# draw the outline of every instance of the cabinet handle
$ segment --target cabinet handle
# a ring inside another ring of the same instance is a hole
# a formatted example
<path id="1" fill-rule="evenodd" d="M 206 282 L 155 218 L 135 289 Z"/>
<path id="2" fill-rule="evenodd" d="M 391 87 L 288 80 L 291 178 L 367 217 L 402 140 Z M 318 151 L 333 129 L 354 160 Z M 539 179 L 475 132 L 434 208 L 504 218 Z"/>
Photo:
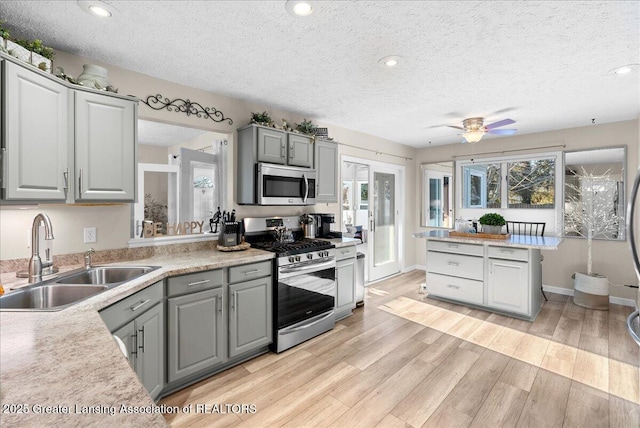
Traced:
<path id="1" fill-rule="evenodd" d="M 148 300 L 143 301 L 138 304 L 131 307 L 131 311 L 135 311 L 139 309 L 145 305 L 150 302 L 150 299 L 146 299 Z"/>
<path id="2" fill-rule="evenodd" d="M 133 334 L 132 337 L 132 338 L 134 342 L 131 352 L 132 357 L 133 356 L 137 356 L 137 349 L 138 344 L 137 339 L 137 334 Z"/>
<path id="3" fill-rule="evenodd" d="M 285 145 L 283 144 L 281 144 L 281 157 L 285 157 Z"/>
<path id="4" fill-rule="evenodd" d="M 456 290 L 460 288 L 461 287 L 454 285 L 450 284 L 446 286 L 449 288 L 456 289 Z"/>
<path id="5" fill-rule="evenodd" d="M 343 250 L 342 249 L 341 254 L 346 254 L 350 252 L 350 250 Z"/>
<path id="6" fill-rule="evenodd" d="M 459 245 L 457 244 L 448 244 L 448 248 L 459 248 Z"/>
<path id="7" fill-rule="evenodd" d="M 68 184 L 68 180 L 69 172 L 67 167 L 64 172 L 63 170 L 64 186 L 64 190 L 67 191 L 69 187 Z"/>
<path id="8" fill-rule="evenodd" d="M 231 309 L 234 310 L 235 310 L 236 292 L 233 292 L 231 295 Z"/>
<path id="9" fill-rule="evenodd" d="M 250 270 L 252 271 L 248 271 L 244 272 L 244 274 L 245 276 L 252 275 L 256 274 L 260 272 L 260 270 Z"/>
<path id="10" fill-rule="evenodd" d="M 79 170 L 79 175 L 78 179 L 79 185 L 79 197 L 83 196 L 82 195 L 82 190 L 83 186 L 82 185 L 82 181 L 83 177 L 82 176 L 83 171 L 81 167 Z"/>
<path id="11" fill-rule="evenodd" d="M 455 262 L 447 262 L 447 265 L 456 267 L 459 266 L 459 263 Z"/>
<path id="12" fill-rule="evenodd" d="M 514 253 L 514 250 L 513 250 L 502 249 L 498 251 L 501 253 L 512 254 Z"/>
<path id="13" fill-rule="evenodd" d="M 221 316 L 223 309 L 223 296 L 221 295 L 218 296 L 219 304 L 218 311 Z"/>
<path id="14" fill-rule="evenodd" d="M 141 342 L 142 346 L 138 346 L 140 347 L 137 349 L 142 349 L 140 350 L 144 353 L 145 352 L 144 347 L 145 349 L 144 332 L 144 327 L 140 330 L 138 330 L 142 337 Z"/>
<path id="15" fill-rule="evenodd" d="M 208 283 L 212 280 L 206 279 L 205 280 L 195 281 L 197 282 L 188 283 L 187 286 L 188 287 L 199 285 L 207 283 Z"/>

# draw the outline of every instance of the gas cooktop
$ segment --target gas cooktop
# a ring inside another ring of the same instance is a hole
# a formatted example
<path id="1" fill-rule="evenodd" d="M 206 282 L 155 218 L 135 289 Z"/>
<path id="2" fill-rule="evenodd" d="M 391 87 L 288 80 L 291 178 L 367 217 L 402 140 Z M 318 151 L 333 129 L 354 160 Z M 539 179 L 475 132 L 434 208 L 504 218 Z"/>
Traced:
<path id="1" fill-rule="evenodd" d="M 274 252 L 280 257 L 305 253 L 320 250 L 334 248 L 334 244 L 328 241 L 315 239 L 303 239 L 287 243 L 274 241 L 264 242 L 259 242 L 251 243 L 251 246 L 258 249 Z"/>

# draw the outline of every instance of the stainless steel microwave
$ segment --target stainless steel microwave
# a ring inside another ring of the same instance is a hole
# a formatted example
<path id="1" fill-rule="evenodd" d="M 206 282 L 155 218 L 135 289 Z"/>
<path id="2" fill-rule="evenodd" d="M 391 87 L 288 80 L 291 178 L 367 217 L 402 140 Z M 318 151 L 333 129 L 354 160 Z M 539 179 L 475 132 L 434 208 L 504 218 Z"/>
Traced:
<path id="1" fill-rule="evenodd" d="M 312 169 L 277 165 L 264 163 L 257 163 L 256 184 L 256 203 L 260 205 L 315 205 L 316 177 L 316 171 Z"/>

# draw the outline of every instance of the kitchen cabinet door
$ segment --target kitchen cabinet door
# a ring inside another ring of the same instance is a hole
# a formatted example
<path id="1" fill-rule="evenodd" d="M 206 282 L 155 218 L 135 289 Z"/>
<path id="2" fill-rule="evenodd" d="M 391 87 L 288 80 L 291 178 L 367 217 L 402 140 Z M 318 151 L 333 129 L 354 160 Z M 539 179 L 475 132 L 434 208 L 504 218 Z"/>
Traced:
<path id="1" fill-rule="evenodd" d="M 306 167 L 311 168 L 313 165 L 313 146 L 311 142 L 311 138 L 306 136 L 294 134 L 288 134 L 288 165 L 295 166 Z"/>
<path id="2" fill-rule="evenodd" d="M 135 371 L 152 398 L 158 397 L 164 385 L 164 333 L 163 310 L 163 304 L 159 303 L 136 319 L 135 324 L 137 339 L 137 355 L 135 367 Z"/>
<path id="3" fill-rule="evenodd" d="M 136 141 L 136 124 L 137 102 L 81 91 L 75 91 L 75 144 L 76 200 L 88 200 L 133 201 L 135 197 Z"/>
<path id="4" fill-rule="evenodd" d="M 315 167 L 317 172 L 316 191 L 316 203 L 337 203 L 338 201 L 338 147 L 337 143 L 330 141 L 316 140 L 315 145 Z"/>
<path id="5" fill-rule="evenodd" d="M 336 320 L 343 318 L 351 314 L 352 309 L 355 307 L 355 268 L 356 260 L 355 257 L 339 261 L 336 264 L 336 280 L 337 284 L 336 301 Z"/>
<path id="6" fill-rule="evenodd" d="M 267 345 L 272 342 L 272 276 L 263 278 L 229 285 L 229 357 L 234 357 L 245 352 Z"/>
<path id="7" fill-rule="evenodd" d="M 493 259 L 489 259 L 488 263 L 489 267 L 487 292 L 488 306 L 498 309 L 525 315 L 531 315 L 529 308 L 529 294 L 530 296 L 529 284 L 528 263 L 519 261 Z"/>
<path id="8" fill-rule="evenodd" d="M 135 369 L 135 362 L 137 351 L 135 341 L 135 324 L 133 320 L 118 329 L 112 332 L 112 335 L 116 336 L 121 339 L 125 346 L 127 350 L 127 357 L 129 361 L 130 366 Z"/>
<path id="9" fill-rule="evenodd" d="M 223 288 L 219 288 L 168 299 L 168 381 L 173 382 L 223 362 L 224 358 L 224 345 L 223 298 Z"/>
<path id="10" fill-rule="evenodd" d="M 4 70 L 3 125 L 2 146 L 4 150 L 2 156 L 2 178 L 3 198 L 7 200 L 36 200 L 65 201 L 67 196 L 69 165 L 69 147 L 73 142 L 69 120 L 69 89 L 63 85 L 9 61 L 4 61 Z"/>
<path id="11" fill-rule="evenodd" d="M 263 162 L 279 164 L 286 164 L 287 158 L 286 152 L 287 140 L 287 134 L 282 131 L 260 127 L 257 131 L 257 149 L 258 151 L 257 158 L 259 162 Z"/>

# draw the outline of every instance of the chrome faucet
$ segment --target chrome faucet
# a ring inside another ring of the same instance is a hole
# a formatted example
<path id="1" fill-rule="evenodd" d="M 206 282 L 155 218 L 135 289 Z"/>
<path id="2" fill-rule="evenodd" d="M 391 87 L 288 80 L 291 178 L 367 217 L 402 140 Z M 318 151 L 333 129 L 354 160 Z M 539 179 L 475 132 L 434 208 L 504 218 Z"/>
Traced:
<path id="1" fill-rule="evenodd" d="M 93 252 L 94 254 L 95 250 L 92 248 L 91 248 L 85 252 L 84 261 L 85 270 L 86 269 L 90 269 L 91 267 L 91 257 Z"/>
<path id="2" fill-rule="evenodd" d="M 38 282 L 42 280 L 42 271 L 44 267 L 48 267 L 52 265 L 53 261 L 47 261 L 43 263 L 39 254 L 39 228 L 42 222 L 44 223 L 45 229 L 45 239 L 50 240 L 54 239 L 52 227 L 50 219 L 45 213 L 39 213 L 34 218 L 32 226 L 32 240 L 31 244 L 32 250 L 32 256 L 29 262 L 28 270 L 29 280 L 30 283 Z"/>

